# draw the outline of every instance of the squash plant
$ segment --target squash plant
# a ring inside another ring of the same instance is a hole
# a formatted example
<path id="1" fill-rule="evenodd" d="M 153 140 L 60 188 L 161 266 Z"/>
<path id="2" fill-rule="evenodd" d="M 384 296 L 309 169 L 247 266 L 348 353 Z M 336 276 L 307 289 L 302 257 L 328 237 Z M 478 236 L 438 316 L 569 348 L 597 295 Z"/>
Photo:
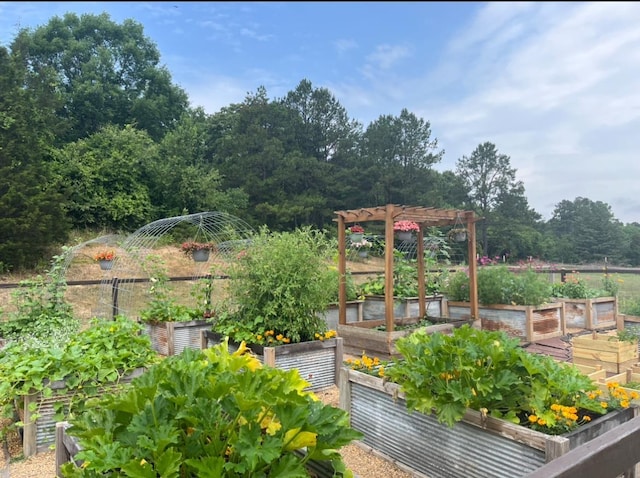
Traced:
<path id="1" fill-rule="evenodd" d="M 43 341 L 36 346 L 34 341 L 29 347 L 25 342 L 11 341 L 0 352 L 0 404 L 3 417 L 13 419 L 16 403 L 20 403 L 23 396 L 39 391 L 45 397 L 64 394 L 72 397 L 63 410 L 63 401 L 56 402 L 57 420 L 62 420 L 81 409 L 87 397 L 97 394 L 100 387 L 106 384 L 116 384 L 125 375 L 136 369 L 145 367 L 158 360 L 148 337 L 140 334 L 142 326 L 123 317 L 119 316 L 112 320 L 93 319 L 89 327 L 73 336 L 64 344 Z M 53 389 L 52 382 L 64 381 L 64 387 Z M 23 426 L 21 421 L 7 425 L 7 427 Z M 34 419 L 38 418 L 38 410 L 32 410 Z"/>
<path id="2" fill-rule="evenodd" d="M 226 341 L 202 351 L 187 348 L 181 355 L 168 357 L 136 379 L 121 393 L 108 395 L 92 400 L 85 412 L 72 421 L 68 433 L 77 438 L 82 450 L 73 458 L 85 461 L 79 468 L 73 461 L 65 464 L 62 471 L 65 477 L 129 476 L 144 477 L 192 477 L 209 478 L 232 477 L 310 477 L 305 467 L 309 460 L 331 461 L 336 476 L 353 477 L 346 468 L 338 451 L 342 446 L 362 437 L 361 433 L 349 427 L 347 412 L 324 404 L 312 393 L 303 391 L 309 384 L 294 370 L 289 371 L 263 366 L 248 350 L 243 341 L 238 350 L 230 354 Z"/>
<path id="3" fill-rule="evenodd" d="M 622 391 L 610 392 L 609 398 L 601 397 L 597 385 L 575 367 L 557 362 L 548 356 L 528 352 L 521 347 L 518 339 L 509 338 L 504 332 L 478 330 L 464 324 L 449 334 L 426 334 L 422 330 L 397 340 L 396 346 L 403 358 L 395 361 L 384 373 L 388 379 L 399 384 L 405 393 L 407 406 L 426 414 L 434 413 L 440 422 L 452 426 L 463 417 L 467 408 L 475 410 L 550 434 L 561 434 L 589 421 L 592 414 L 602 415 L 614 409 L 629 407 L 630 397 L 621 397 Z"/>

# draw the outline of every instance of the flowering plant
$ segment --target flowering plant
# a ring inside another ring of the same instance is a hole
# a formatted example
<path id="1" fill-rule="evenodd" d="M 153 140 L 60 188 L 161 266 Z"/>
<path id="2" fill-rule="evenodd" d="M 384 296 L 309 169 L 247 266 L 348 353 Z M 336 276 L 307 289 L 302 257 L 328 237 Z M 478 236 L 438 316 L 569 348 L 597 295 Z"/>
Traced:
<path id="1" fill-rule="evenodd" d="M 211 251 L 211 250 L 215 249 L 215 245 L 211 243 L 186 242 L 184 242 L 181 247 L 185 255 L 190 256 L 197 250 L 207 250 Z"/>
<path id="2" fill-rule="evenodd" d="M 94 257 L 95 262 L 96 261 L 105 261 L 103 260 L 109 261 L 113 260 L 116 256 L 114 251 L 110 250 L 111 251 L 101 251 L 97 253 Z"/>
<path id="3" fill-rule="evenodd" d="M 351 243 L 351 247 L 356 248 L 354 249 L 367 248 L 371 248 L 372 246 L 372 242 L 365 240 L 367 239 L 363 239 L 360 241 Z"/>
<path id="4" fill-rule="evenodd" d="M 406 232 L 415 231 L 415 232 L 419 231 L 419 227 L 417 223 L 413 221 L 403 220 L 394 223 L 393 229 L 396 231 Z"/>
<path id="5" fill-rule="evenodd" d="M 574 366 L 556 362 L 552 357 L 528 352 L 520 346 L 519 340 L 507 336 L 504 332 L 480 330 L 464 325 L 449 334 L 429 334 L 419 331 L 397 340 L 396 346 L 403 359 L 394 359 L 384 374 L 391 382 L 398 383 L 405 394 L 407 406 L 427 414 L 434 413 L 439 421 L 450 426 L 462 419 L 467 408 L 554 435 L 564 433 L 590 421 L 591 417 L 605 414 L 612 410 L 629 407 L 631 400 L 638 398 L 636 393 L 629 394 L 616 384 L 608 385 L 608 393 L 601 393 L 596 383 Z"/>
<path id="6" fill-rule="evenodd" d="M 354 225 L 349 228 L 349 232 L 355 234 L 360 233 L 364 233 L 364 229 L 362 226 L 355 224 L 357 225 Z"/>

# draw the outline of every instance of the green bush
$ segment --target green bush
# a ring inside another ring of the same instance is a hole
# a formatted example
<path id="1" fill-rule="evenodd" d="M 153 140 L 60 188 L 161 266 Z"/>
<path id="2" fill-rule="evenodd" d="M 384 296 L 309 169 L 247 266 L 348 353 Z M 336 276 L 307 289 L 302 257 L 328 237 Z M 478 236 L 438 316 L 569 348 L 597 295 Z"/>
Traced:
<path id="1" fill-rule="evenodd" d="M 544 276 L 530 269 L 520 272 L 513 272 L 503 265 L 481 266 L 477 272 L 478 294 L 478 303 L 485 305 L 497 304 L 520 305 L 539 305 L 548 301 L 551 296 L 551 285 Z M 461 271 L 452 275 L 446 288 L 448 300 L 457 301 L 470 301 L 469 286 L 469 279 L 467 273 Z"/>
<path id="2" fill-rule="evenodd" d="M 326 324 L 319 316 L 321 312 L 326 310 L 335 296 L 336 286 L 335 274 L 329 267 L 336 244 L 324 232 L 305 227 L 289 232 L 271 232 L 265 227 L 251 239 L 251 244 L 228 269 L 227 296 L 224 313 L 219 314 L 213 329 L 238 341 L 244 340 L 251 343 L 258 343 L 256 336 L 264 336 L 266 332 L 287 338 L 293 343 L 315 340 L 315 334 L 326 332 Z"/>
<path id="3" fill-rule="evenodd" d="M 353 477 L 353 473 L 347 469 L 338 450 L 352 441 L 362 438 L 362 434 L 349 426 L 348 414 L 344 411 L 324 404 L 304 389 L 308 384 L 296 370 L 285 371 L 277 368 L 265 367 L 242 347 L 231 355 L 225 342 L 203 351 L 187 349 L 180 355 L 167 358 L 134 380 L 122 394 L 110 394 L 91 401 L 88 411 L 71 421 L 69 434 L 78 437 L 81 450 L 74 458 L 84 462 L 80 468 L 72 461 L 63 466 L 64 477 L 108 477 L 125 476 L 148 477 L 299 477 L 310 476 L 306 469 L 308 460 L 330 461 L 337 476 Z"/>
<path id="4" fill-rule="evenodd" d="M 502 331 L 478 330 L 466 325 L 453 330 L 451 334 L 429 334 L 422 330 L 397 340 L 396 346 L 403 358 L 394 359 L 385 369 L 385 377 L 401 386 L 409 409 L 435 415 L 439 421 L 451 426 L 462 419 L 468 408 L 551 434 L 562 434 L 587 422 L 585 410 L 603 415 L 614 409 L 628 407 L 630 400 L 624 392 L 612 393 L 608 398 L 600 397 L 595 383 L 576 368 L 556 361 L 548 356 L 528 352 L 521 347 L 518 339 L 510 338 Z M 575 407 L 570 415 L 563 413 Z"/>

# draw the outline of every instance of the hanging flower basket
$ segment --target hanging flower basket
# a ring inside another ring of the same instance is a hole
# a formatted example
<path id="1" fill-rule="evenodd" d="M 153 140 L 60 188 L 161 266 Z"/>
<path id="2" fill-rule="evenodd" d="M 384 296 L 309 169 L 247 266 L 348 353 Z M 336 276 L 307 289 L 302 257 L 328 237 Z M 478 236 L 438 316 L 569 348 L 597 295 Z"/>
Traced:
<path id="1" fill-rule="evenodd" d="M 108 251 L 100 251 L 94 256 L 94 260 L 99 263 L 101 270 L 112 270 L 113 261 L 116 256 L 114 251 L 110 250 Z"/>
<path id="2" fill-rule="evenodd" d="M 400 241 L 411 241 L 413 238 L 413 233 L 420 230 L 419 226 L 416 222 L 412 221 L 404 220 L 394 222 L 393 228 L 397 238 Z"/>
<path id="3" fill-rule="evenodd" d="M 183 253 L 188 256 L 192 257 L 195 262 L 204 262 L 208 261 L 211 250 L 215 249 L 215 245 L 211 243 L 184 242 L 181 247 Z"/>
<path id="4" fill-rule="evenodd" d="M 348 230 L 350 234 L 350 241 L 353 243 L 358 243 L 362 241 L 364 237 L 364 228 L 358 225 L 355 225 L 348 228 Z"/>

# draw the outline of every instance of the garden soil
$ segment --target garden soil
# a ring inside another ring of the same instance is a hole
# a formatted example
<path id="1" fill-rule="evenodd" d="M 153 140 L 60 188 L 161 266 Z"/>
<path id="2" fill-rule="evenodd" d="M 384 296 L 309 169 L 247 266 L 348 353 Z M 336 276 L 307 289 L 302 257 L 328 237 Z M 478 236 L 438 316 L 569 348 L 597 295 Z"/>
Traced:
<path id="1" fill-rule="evenodd" d="M 17 431 L 9 434 L 2 443 L 2 451 L 0 455 L 0 478 L 55 478 L 55 454 L 53 450 L 39 453 L 27 459 L 22 458 L 22 448 Z M 344 447 L 341 451 L 345 464 L 360 478 L 410 478 L 414 476 L 399 465 L 383 458 L 359 443 L 355 443 Z M 103 280 L 103 272 L 92 258 L 98 250 L 105 248 L 93 245 L 76 252 L 66 274 L 66 281 Z M 167 266 L 170 277 L 181 277 L 193 275 L 194 267 L 192 260 L 185 257 L 177 247 L 168 246 L 153 250 L 154 254 L 159 255 Z M 90 318 L 95 306 L 97 292 L 94 287 L 93 293 L 87 293 L 88 287 L 82 286 L 69 286 L 67 292 L 68 301 L 73 305 L 75 314 L 85 319 Z M 385 269 L 383 260 L 378 258 L 369 258 L 364 261 L 347 263 L 348 270 L 356 273 L 374 271 L 381 272 Z M 322 402 L 338 407 L 339 392 L 336 386 L 317 393 Z M 22 274 L 5 274 L 0 277 L 0 284 L 15 283 L 33 277 Z M 0 289 L 0 301 L 8 312 L 10 306 L 6 307 L 10 302 L 11 291 L 16 289 Z M 368 275 L 355 275 L 355 283 L 360 283 L 367 279 Z"/>

